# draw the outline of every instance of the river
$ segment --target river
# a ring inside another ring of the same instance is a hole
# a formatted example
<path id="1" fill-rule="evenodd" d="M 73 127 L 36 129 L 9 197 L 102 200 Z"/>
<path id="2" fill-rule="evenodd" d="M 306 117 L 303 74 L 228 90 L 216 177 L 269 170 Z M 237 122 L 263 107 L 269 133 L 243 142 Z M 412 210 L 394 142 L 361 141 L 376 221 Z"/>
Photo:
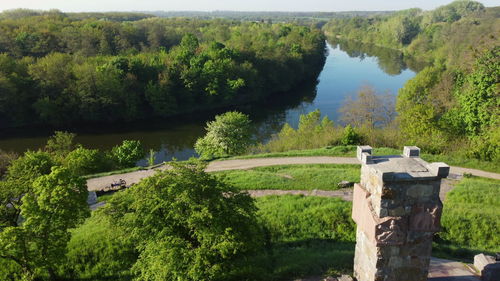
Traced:
<path id="1" fill-rule="evenodd" d="M 317 109 L 321 110 L 322 114 L 338 123 L 339 117 L 339 110 L 346 98 L 355 96 L 358 89 L 364 85 L 369 85 L 375 88 L 377 92 L 390 93 L 395 97 L 399 88 L 403 86 L 406 81 L 414 77 L 420 66 L 413 61 L 405 61 L 399 52 L 384 48 L 353 42 L 327 43 L 328 53 L 325 64 L 316 84 L 305 86 L 296 93 L 291 93 L 279 98 L 274 98 L 259 104 L 245 106 L 236 108 L 250 115 L 255 131 L 256 138 L 264 142 L 281 129 L 284 123 L 289 123 L 293 126 L 297 126 L 300 114 L 304 114 Z M 156 151 L 156 162 L 167 161 L 173 158 L 183 160 L 195 155 L 193 145 L 196 139 L 204 135 L 204 125 L 206 121 L 211 120 L 220 112 L 197 114 L 164 120 L 152 120 L 129 124 L 116 125 L 111 128 L 80 128 L 73 130 L 78 134 L 76 141 L 85 147 L 90 148 L 109 149 L 127 139 L 136 139 L 141 141 L 148 150 L 152 149 Z M 38 149 L 46 143 L 48 136 L 53 133 L 50 129 L 38 128 L 11 131 L 0 135 L 0 149 L 20 153 L 28 149 Z M 143 160 L 139 164 L 143 165 L 147 162 Z"/>

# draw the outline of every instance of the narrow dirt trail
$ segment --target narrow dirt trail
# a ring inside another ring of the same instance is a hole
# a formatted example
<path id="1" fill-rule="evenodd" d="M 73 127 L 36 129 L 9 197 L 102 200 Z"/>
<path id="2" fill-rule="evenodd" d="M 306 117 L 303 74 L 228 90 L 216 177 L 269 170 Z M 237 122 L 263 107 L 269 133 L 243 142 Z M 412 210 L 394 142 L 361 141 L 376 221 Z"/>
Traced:
<path id="1" fill-rule="evenodd" d="M 243 159 L 216 161 L 210 162 L 206 169 L 207 172 L 212 172 L 243 169 L 250 169 L 258 167 L 281 165 L 317 164 L 360 164 L 356 158 L 346 157 L 339 157 L 317 156 L 315 157 L 289 157 Z M 168 169 L 169 165 L 164 165 L 157 168 L 148 170 L 144 170 L 126 173 L 89 179 L 87 181 L 88 191 L 100 191 L 105 189 L 113 182 L 122 179 L 126 181 L 128 185 L 137 183 L 143 178 L 151 176 L 158 170 Z M 457 167 L 451 167 L 450 173 L 455 176 L 460 176 L 466 173 L 478 176 L 500 180 L 500 174 L 473 169 Z"/>

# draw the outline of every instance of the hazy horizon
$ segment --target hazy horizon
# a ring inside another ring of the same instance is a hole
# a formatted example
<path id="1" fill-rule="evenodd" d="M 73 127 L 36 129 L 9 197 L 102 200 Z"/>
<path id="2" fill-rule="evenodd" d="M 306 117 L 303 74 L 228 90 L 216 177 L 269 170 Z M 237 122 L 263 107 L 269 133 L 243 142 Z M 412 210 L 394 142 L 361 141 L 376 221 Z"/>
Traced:
<path id="1" fill-rule="evenodd" d="M 203 12 L 226 11 L 253 12 L 332 12 L 355 11 L 384 11 L 399 10 L 411 8 L 420 8 L 426 10 L 430 10 L 443 5 L 453 2 L 449 0 L 417 0 L 413 1 L 381 0 L 364 0 L 342 1 L 312 0 L 307 1 L 289 0 L 277 0 L 273 1 L 265 0 L 244 1 L 226 0 L 171 0 L 167 2 L 159 0 L 145 0 L 141 1 L 127 0 L 76 0 L 72 1 L 62 0 L 20 0 L 16 1 L 4 0 L 0 0 L 0 11 L 21 8 L 40 10 L 58 9 L 64 12 L 133 12 L 164 11 L 175 12 L 180 11 Z M 482 3 L 486 6 L 498 6 L 498 1 L 494 0 L 477 1 Z"/>

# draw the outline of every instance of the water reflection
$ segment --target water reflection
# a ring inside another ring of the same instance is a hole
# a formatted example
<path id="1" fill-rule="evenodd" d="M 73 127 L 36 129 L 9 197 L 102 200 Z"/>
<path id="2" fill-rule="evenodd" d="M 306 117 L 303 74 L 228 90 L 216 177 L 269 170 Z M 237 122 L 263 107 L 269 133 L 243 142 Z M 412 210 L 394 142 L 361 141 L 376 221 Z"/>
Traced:
<path id="1" fill-rule="evenodd" d="M 373 44 L 368 44 L 357 41 L 351 41 L 336 39 L 330 41 L 332 48 L 338 48 L 347 54 L 352 58 L 358 58 L 362 60 L 368 57 L 376 57 L 379 68 L 389 75 L 399 75 L 404 71 L 408 69 L 412 70 L 414 72 L 419 72 L 426 66 L 422 63 L 417 61 L 412 57 L 404 56 L 402 52 L 393 49 L 381 47 Z"/>
<path id="2" fill-rule="evenodd" d="M 306 84 L 292 92 L 276 94 L 261 103 L 227 108 L 215 111 L 188 115 L 165 119 L 159 119 L 109 126 L 84 126 L 66 129 L 78 134 L 76 141 L 89 148 L 109 149 L 127 139 L 139 139 L 147 149 L 155 150 L 156 162 L 167 161 L 173 158 L 183 160 L 195 155 L 193 148 L 196 139 L 205 134 L 204 128 L 206 121 L 214 119 L 215 115 L 231 110 L 236 110 L 249 114 L 253 122 L 254 137 L 259 141 L 265 141 L 280 130 L 285 123 L 289 123 L 296 128 L 300 115 L 320 108 L 323 115 L 335 121 L 339 120 L 338 111 L 346 97 L 353 97 L 362 85 L 370 83 L 377 91 L 393 93 L 394 97 L 400 87 L 420 69 L 417 63 L 402 56 L 400 52 L 361 43 L 360 42 L 332 42 L 328 46 L 328 55 L 323 69 L 316 83 Z M 36 149 L 42 147 L 53 132 L 51 128 L 43 128 L 0 131 L 0 148 L 9 151 L 23 152 L 28 149 Z M 146 159 L 138 164 L 146 165 Z"/>

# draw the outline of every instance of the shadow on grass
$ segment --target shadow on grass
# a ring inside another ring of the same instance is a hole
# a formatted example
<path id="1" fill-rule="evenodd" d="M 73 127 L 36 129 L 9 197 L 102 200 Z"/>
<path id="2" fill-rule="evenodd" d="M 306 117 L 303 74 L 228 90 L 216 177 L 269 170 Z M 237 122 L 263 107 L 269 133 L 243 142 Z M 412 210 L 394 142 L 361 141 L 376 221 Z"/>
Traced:
<path id="1" fill-rule="evenodd" d="M 484 250 L 466 247 L 458 245 L 447 243 L 445 241 L 441 241 L 437 240 L 438 241 L 433 243 L 432 256 L 435 257 L 445 259 L 458 261 L 468 263 L 473 263 L 474 256 L 481 253 L 494 256 L 495 252 L 484 251 Z"/>
<path id="2" fill-rule="evenodd" d="M 324 276 L 328 275 L 335 276 L 343 274 L 352 274 L 355 242 L 342 242 L 326 239 L 309 239 L 299 241 L 274 243 L 268 247 L 267 254 L 263 253 L 246 260 L 247 264 L 242 265 L 247 271 L 239 272 L 237 280 L 262 280 L 271 281 L 292 280 L 299 278 L 314 276 Z M 66 280 L 89 281 L 127 281 L 132 280 L 132 276 L 115 276 L 113 277 L 66 279 Z"/>

